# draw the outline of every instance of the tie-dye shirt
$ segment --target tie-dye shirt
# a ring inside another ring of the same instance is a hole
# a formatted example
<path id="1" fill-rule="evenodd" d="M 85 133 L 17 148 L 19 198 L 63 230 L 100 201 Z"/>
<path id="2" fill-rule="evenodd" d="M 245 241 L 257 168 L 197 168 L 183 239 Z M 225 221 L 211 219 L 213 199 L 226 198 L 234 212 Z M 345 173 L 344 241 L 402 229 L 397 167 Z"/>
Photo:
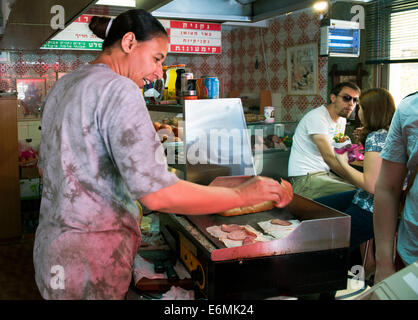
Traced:
<path id="1" fill-rule="evenodd" d="M 131 279 L 131 268 L 140 240 L 140 231 L 138 226 L 139 212 L 135 201 L 149 194 L 176 183 L 179 179 L 173 174 L 168 172 L 164 151 L 157 137 L 140 90 L 133 81 L 117 74 L 104 64 L 85 64 L 75 71 L 61 78 L 49 92 L 43 108 L 39 166 L 43 173 L 43 188 L 39 224 L 36 234 L 34 252 L 35 277 L 42 296 L 47 299 L 119 299 L 124 297 Z"/>
<path id="2" fill-rule="evenodd" d="M 365 152 L 381 152 L 384 146 L 388 131 L 384 129 L 382 129 L 369 133 L 366 139 L 364 149 Z M 354 197 L 352 202 L 364 210 L 368 211 L 373 213 L 374 201 L 374 195 L 369 193 L 361 188 L 359 188 L 356 193 Z"/>

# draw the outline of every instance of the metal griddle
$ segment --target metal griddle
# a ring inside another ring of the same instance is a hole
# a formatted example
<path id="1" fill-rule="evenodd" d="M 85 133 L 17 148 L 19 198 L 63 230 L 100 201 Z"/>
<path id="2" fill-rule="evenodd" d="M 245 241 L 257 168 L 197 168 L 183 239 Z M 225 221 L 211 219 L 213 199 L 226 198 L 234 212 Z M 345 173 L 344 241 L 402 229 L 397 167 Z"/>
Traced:
<path id="1" fill-rule="evenodd" d="M 294 215 L 292 215 L 288 209 L 279 209 L 277 208 L 267 211 L 237 216 L 223 216 L 215 214 L 213 215 L 191 216 L 185 217 L 201 232 L 218 248 L 226 248 L 223 242 L 213 237 L 206 229 L 211 226 L 218 225 L 226 224 L 249 225 L 259 232 L 264 232 L 257 223 L 263 221 L 279 218 L 278 219 L 286 220 L 297 219 Z"/>
<path id="2" fill-rule="evenodd" d="M 237 216 L 204 215 L 188 216 L 160 214 L 160 229 L 171 248 L 177 252 L 179 257 L 190 272 L 200 292 L 207 298 L 262 298 L 283 294 L 292 295 L 328 292 L 347 288 L 348 253 L 351 218 L 347 215 L 296 194 L 287 208 Z M 228 248 L 220 241 L 209 234 L 205 228 L 215 225 L 228 224 L 250 225 L 258 231 L 262 231 L 256 222 L 269 220 L 274 218 L 287 219 L 298 219 L 302 223 L 288 236 L 281 239 Z"/>

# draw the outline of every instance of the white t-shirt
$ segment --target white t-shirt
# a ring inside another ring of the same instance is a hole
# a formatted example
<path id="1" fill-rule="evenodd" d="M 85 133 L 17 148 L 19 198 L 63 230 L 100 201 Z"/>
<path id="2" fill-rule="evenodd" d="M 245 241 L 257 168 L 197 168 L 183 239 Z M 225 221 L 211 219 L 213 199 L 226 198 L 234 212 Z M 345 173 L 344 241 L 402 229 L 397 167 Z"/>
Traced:
<path id="1" fill-rule="evenodd" d="M 335 122 L 331 119 L 330 115 L 325 105 L 323 105 L 310 111 L 301 119 L 297 127 L 293 138 L 293 142 L 289 159 L 288 170 L 288 176 L 300 176 L 315 172 L 324 171 L 329 171 L 330 169 L 324 160 L 312 138 L 312 134 L 323 134 L 328 136 L 330 144 L 332 143 L 332 139 L 337 133 L 345 133 L 346 119 L 340 116 L 337 122 Z"/>

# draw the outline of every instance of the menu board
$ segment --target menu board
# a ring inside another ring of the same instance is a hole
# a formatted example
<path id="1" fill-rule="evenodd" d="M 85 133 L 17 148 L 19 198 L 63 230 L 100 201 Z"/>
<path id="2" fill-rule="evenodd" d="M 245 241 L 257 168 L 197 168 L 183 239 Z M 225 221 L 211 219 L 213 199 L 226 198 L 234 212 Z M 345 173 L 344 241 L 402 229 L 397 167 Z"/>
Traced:
<path id="1" fill-rule="evenodd" d="M 81 15 L 78 19 L 73 22 L 63 30 L 59 32 L 56 36 L 42 45 L 40 49 L 74 50 L 102 50 L 102 42 L 104 41 L 92 33 L 88 26 L 91 20 L 92 15 Z"/>
<path id="2" fill-rule="evenodd" d="M 169 52 L 184 53 L 216 54 L 221 54 L 221 24 L 201 22 L 169 20 L 160 20 L 168 32 L 170 39 Z"/>
<path id="3" fill-rule="evenodd" d="M 214 54 L 221 54 L 221 24 L 213 23 L 185 21 L 169 20 L 159 19 L 169 34 L 169 52 L 176 53 Z M 50 40 L 43 44 L 41 49 L 78 50 L 92 50 L 101 51 L 103 40 L 94 35 L 87 25 L 91 22 L 92 15 L 82 15 L 77 20 L 72 23 Z"/>

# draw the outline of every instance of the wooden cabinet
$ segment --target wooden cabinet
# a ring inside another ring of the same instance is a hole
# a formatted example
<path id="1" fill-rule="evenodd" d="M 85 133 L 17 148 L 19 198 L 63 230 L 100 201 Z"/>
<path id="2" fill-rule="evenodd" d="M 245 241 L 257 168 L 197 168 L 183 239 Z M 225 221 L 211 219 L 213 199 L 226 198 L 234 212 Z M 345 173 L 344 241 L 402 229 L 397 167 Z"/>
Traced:
<path id="1" fill-rule="evenodd" d="M 20 203 L 19 180 L 18 153 L 17 107 L 17 99 L 16 95 L 4 95 L 0 97 L 0 239 L 13 238 L 21 236 L 21 220 Z"/>

